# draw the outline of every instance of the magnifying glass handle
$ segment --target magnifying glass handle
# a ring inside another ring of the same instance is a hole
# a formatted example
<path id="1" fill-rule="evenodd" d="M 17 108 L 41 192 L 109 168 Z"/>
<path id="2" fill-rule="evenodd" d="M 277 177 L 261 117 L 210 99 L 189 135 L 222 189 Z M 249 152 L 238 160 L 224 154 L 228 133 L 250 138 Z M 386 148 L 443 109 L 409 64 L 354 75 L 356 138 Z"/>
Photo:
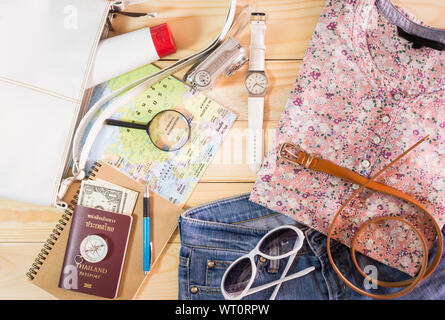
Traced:
<path id="1" fill-rule="evenodd" d="M 135 129 L 146 130 L 147 126 L 146 124 L 139 124 L 137 123 L 124 121 L 112 119 L 106 119 L 105 122 L 105 124 L 109 125 L 122 127 Z"/>

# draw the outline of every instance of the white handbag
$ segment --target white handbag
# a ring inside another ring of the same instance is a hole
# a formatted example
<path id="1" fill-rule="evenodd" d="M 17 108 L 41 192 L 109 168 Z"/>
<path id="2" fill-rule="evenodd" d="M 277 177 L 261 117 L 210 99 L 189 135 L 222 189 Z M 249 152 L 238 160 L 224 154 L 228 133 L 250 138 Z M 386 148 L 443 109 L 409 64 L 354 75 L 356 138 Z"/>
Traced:
<path id="1" fill-rule="evenodd" d="M 2 123 L 0 127 L 0 196 L 19 201 L 45 205 L 54 203 L 62 176 L 68 171 L 70 154 L 70 143 L 80 116 L 85 112 L 88 92 L 85 91 L 85 85 L 99 40 L 107 34 L 106 22 L 110 9 L 123 10 L 122 1 L 92 0 L 16 0 L 3 2 L 0 23 L 0 38 L 2 42 L 0 53 L 0 118 Z"/>
<path id="2" fill-rule="evenodd" d="M 61 200 L 70 184 L 75 180 L 83 179 L 86 173 L 85 166 L 91 147 L 105 120 L 120 106 L 158 81 L 200 60 L 216 48 L 232 27 L 236 8 L 236 0 L 231 0 L 225 23 L 220 33 L 208 47 L 174 63 L 154 74 L 140 79 L 102 98 L 86 113 L 91 90 L 84 91 L 99 39 L 107 35 L 106 21 L 110 10 L 122 10 L 124 1 L 88 0 L 17 0 L 3 5 L 3 12 L 9 12 L 6 20 L 0 19 L 0 32 L 7 45 L 0 52 L 0 118 L 2 122 L 0 129 L 0 196 L 24 202 L 47 205 L 67 206 Z M 93 124 L 83 146 L 81 141 L 90 122 L 100 108 L 108 101 L 127 90 L 128 91 L 110 104 Z M 67 179 L 72 165 L 73 176 Z"/>

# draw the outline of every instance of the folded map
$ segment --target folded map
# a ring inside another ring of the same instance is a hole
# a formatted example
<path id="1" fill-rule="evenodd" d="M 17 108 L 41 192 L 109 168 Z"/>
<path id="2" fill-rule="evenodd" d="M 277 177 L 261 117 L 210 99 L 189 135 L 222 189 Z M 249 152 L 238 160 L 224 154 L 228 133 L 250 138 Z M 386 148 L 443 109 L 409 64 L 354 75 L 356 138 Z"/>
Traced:
<path id="1" fill-rule="evenodd" d="M 236 114 L 200 93 L 192 94 L 187 85 L 173 77 L 167 77 L 144 92 L 119 109 L 114 115 L 114 119 L 144 123 L 149 122 L 154 115 L 161 110 L 170 109 L 182 110 L 191 116 L 191 129 L 190 142 L 180 149 L 173 152 L 161 151 L 153 145 L 145 131 L 109 126 L 104 126 L 96 140 L 89 157 L 89 166 L 101 159 L 117 168 L 139 182 L 148 184 L 150 189 L 174 203 L 180 205 L 184 204 L 197 184 L 236 118 Z M 153 65 L 146 65 L 95 87 L 91 98 L 90 107 L 102 97 L 141 77 L 155 72 L 159 69 Z M 104 109 L 112 102 L 108 102 L 103 107 Z"/>

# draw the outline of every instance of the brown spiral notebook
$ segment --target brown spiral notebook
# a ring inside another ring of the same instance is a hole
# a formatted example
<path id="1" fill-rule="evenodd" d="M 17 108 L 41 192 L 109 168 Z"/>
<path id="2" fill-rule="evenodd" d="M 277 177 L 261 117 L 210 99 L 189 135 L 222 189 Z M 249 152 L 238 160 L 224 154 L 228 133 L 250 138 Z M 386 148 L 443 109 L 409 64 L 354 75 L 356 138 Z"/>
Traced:
<path id="1" fill-rule="evenodd" d="M 74 207 L 77 203 L 80 186 L 80 182 L 76 182 L 69 189 L 64 199 L 69 205 L 68 209 L 64 212 L 39 253 L 27 274 L 29 280 L 34 284 L 60 299 L 101 299 L 100 297 L 63 289 L 58 287 L 60 276 L 62 270 L 64 259 Z M 142 239 L 143 231 L 143 194 L 146 187 L 104 162 L 100 161 L 92 169 L 88 179 L 93 180 L 97 178 L 139 192 L 138 198 L 132 215 L 133 221 L 123 268 L 117 299 L 132 299 L 145 277 L 143 270 L 143 243 Z M 151 235 L 153 243 L 153 263 L 154 265 L 177 226 L 177 219 L 182 209 L 157 194 L 153 193 L 150 198 L 151 226 Z"/>

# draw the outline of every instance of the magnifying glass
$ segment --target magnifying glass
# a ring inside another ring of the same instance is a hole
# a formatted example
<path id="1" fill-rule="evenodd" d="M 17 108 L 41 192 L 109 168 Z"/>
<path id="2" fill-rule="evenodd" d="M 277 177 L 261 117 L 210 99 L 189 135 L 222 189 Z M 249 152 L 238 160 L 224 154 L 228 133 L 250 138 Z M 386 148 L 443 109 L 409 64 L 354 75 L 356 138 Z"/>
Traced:
<path id="1" fill-rule="evenodd" d="M 176 151 L 183 147 L 187 142 L 189 140 L 191 131 L 190 124 L 185 115 L 176 110 L 170 109 L 158 112 L 147 124 L 142 124 L 133 122 L 110 119 L 105 120 L 105 124 L 109 125 L 141 130 L 145 130 L 154 146 L 163 151 Z"/>

